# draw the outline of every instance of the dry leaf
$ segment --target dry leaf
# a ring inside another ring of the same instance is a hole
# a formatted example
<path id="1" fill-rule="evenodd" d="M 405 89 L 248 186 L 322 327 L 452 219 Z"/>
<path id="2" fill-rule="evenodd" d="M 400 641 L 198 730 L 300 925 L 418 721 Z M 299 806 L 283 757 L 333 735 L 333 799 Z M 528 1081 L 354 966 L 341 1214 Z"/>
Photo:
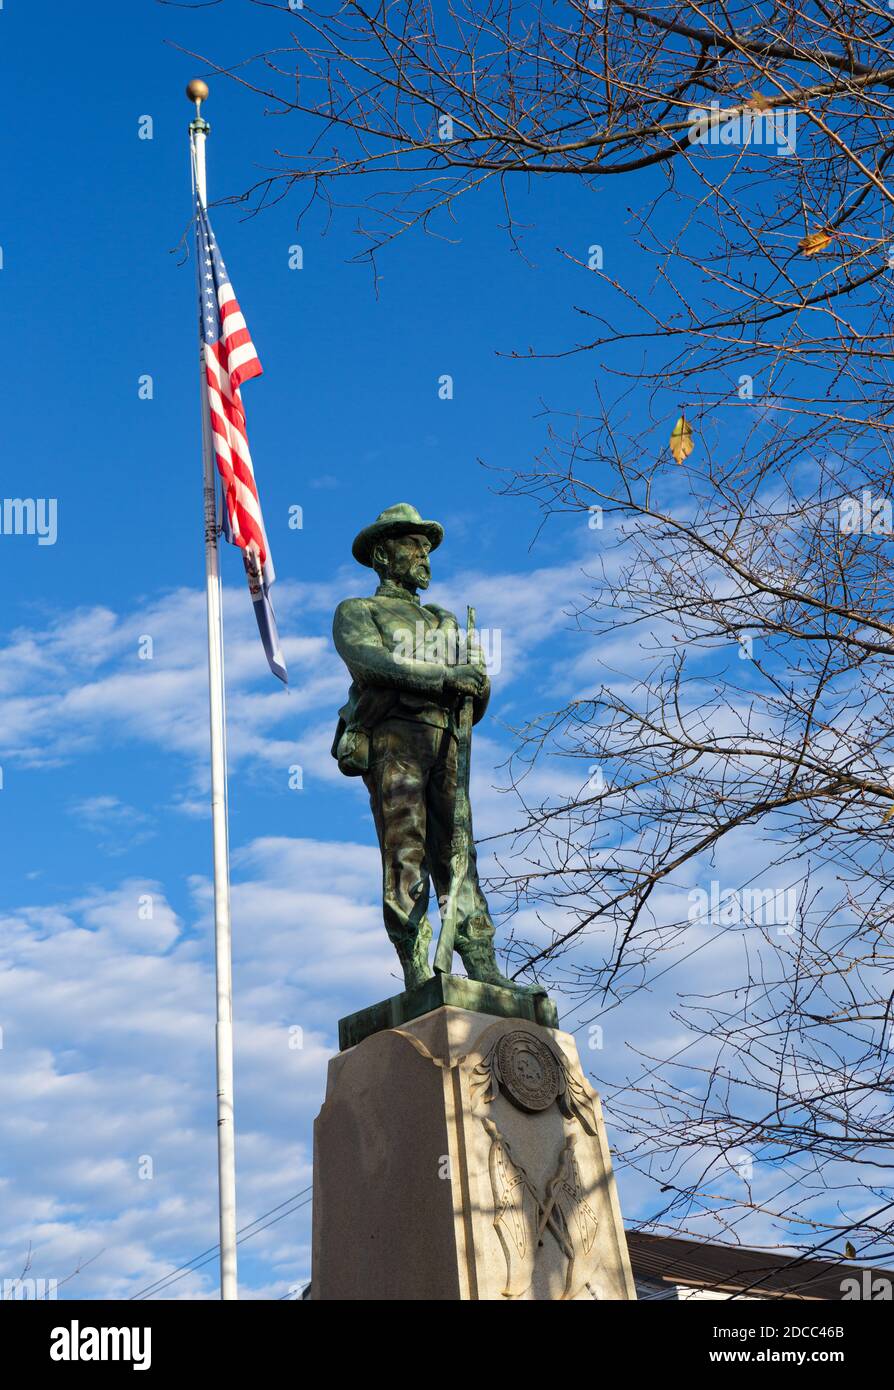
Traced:
<path id="1" fill-rule="evenodd" d="M 675 461 L 680 465 L 692 453 L 694 446 L 691 426 L 683 415 L 677 421 L 672 431 L 670 439 L 670 448 Z"/>
<path id="2" fill-rule="evenodd" d="M 825 230 L 819 230 L 806 235 L 798 244 L 798 249 L 807 257 L 815 255 L 830 245 L 833 239 L 831 234 Z"/>

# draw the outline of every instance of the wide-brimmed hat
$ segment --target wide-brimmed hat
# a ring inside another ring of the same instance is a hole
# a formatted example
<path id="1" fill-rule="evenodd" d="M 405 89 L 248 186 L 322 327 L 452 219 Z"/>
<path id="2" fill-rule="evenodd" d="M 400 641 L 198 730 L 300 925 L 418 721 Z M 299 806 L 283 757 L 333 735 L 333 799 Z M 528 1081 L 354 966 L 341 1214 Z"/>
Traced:
<path id="1" fill-rule="evenodd" d="M 443 538 L 443 527 L 436 521 L 424 520 L 415 507 L 406 503 L 400 503 L 383 510 L 373 523 L 361 530 L 354 540 L 352 547 L 352 553 L 357 562 L 372 568 L 372 552 L 376 543 L 387 537 L 421 533 L 428 537 L 432 551 L 439 546 Z"/>

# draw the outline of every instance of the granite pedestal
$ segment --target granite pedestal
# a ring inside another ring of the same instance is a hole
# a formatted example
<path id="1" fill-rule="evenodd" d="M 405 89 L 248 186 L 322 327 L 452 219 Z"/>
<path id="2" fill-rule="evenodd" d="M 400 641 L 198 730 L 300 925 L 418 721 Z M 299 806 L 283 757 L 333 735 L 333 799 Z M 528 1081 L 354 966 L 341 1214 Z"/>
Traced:
<path id="1" fill-rule="evenodd" d="M 599 1100 L 582 1073 L 573 1037 L 524 1015 L 531 1002 L 518 1003 L 519 1017 L 442 1004 L 396 1023 L 387 1001 L 372 1008 L 381 1024 L 330 1060 L 326 1099 L 315 1125 L 312 1300 L 422 1300 L 563 1301 L 632 1299 L 635 1295 Z M 364 1031 L 355 1014 L 341 1033 L 347 1043 Z"/>

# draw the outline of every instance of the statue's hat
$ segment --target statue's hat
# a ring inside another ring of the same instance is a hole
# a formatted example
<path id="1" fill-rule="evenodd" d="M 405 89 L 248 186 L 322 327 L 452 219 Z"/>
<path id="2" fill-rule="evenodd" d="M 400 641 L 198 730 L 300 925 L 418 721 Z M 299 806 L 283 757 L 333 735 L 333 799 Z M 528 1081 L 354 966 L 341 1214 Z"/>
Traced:
<path id="1" fill-rule="evenodd" d="M 373 523 L 361 530 L 352 544 L 352 554 L 359 563 L 372 568 L 372 551 L 376 543 L 388 537 L 419 533 L 426 535 L 430 542 L 432 550 L 439 546 L 443 538 L 443 528 L 438 522 L 423 519 L 415 507 L 407 503 L 399 503 L 383 510 Z"/>

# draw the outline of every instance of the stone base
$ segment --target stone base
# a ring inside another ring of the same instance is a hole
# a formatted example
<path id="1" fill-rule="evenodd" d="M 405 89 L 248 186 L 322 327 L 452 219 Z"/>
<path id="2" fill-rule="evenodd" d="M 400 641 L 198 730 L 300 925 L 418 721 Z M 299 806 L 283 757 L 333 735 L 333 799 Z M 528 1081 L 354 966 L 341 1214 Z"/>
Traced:
<path id="1" fill-rule="evenodd" d="M 583 1075 L 572 1036 L 524 1018 L 497 1017 L 446 1005 L 402 1025 L 375 1032 L 330 1061 L 326 1099 L 315 1125 L 312 1300 L 623 1300 L 636 1298 L 599 1101 Z"/>
<path id="2" fill-rule="evenodd" d="M 434 977 L 415 989 L 403 992 L 339 1020 L 339 1046 L 341 1051 L 354 1046 L 373 1033 L 402 1025 L 445 1005 L 499 1017 L 524 1018 L 551 1028 L 558 1028 L 558 1018 L 555 1005 L 546 994 L 534 995 L 520 991 L 482 983 L 463 977 L 437 973 Z"/>

